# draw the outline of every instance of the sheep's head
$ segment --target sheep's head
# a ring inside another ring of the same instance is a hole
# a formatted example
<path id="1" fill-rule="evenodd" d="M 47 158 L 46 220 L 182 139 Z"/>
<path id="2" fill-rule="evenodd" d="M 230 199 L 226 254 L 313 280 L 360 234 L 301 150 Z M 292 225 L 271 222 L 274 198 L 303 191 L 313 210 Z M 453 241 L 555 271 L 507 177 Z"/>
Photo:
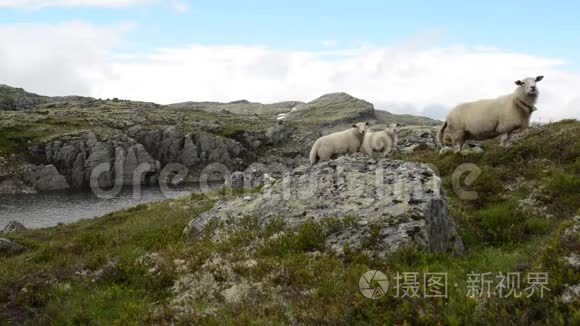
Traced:
<path id="1" fill-rule="evenodd" d="M 519 86 L 517 90 L 523 94 L 523 95 L 533 97 L 537 97 L 539 94 L 539 90 L 536 84 L 544 78 L 543 76 L 538 76 L 536 77 L 529 77 L 522 80 L 518 80 L 514 83 Z"/>
<path id="2" fill-rule="evenodd" d="M 393 132 L 397 133 L 399 130 L 400 124 L 396 123 L 392 123 L 385 129 L 387 129 Z"/>
<path id="3" fill-rule="evenodd" d="M 357 129 L 357 130 L 360 134 L 364 134 L 367 130 L 369 124 L 368 122 L 364 123 L 363 122 L 359 122 L 352 125 L 352 127 Z"/>

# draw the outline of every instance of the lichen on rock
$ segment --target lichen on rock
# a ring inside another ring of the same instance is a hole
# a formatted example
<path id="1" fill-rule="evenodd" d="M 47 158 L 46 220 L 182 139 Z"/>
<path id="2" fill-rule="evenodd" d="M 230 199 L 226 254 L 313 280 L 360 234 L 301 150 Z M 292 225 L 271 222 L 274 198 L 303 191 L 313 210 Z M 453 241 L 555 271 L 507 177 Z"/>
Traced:
<path id="1" fill-rule="evenodd" d="M 309 221 L 322 223 L 326 220 L 337 218 L 352 217 L 358 221 L 328 235 L 325 246 L 339 252 L 346 245 L 354 249 L 370 243 L 372 250 L 382 257 L 406 246 L 424 248 L 432 252 L 445 252 L 462 253 L 463 247 L 448 211 L 447 202 L 442 193 L 440 179 L 427 165 L 393 160 L 377 160 L 357 154 L 352 156 L 345 156 L 313 166 L 304 166 L 297 168 L 289 175 L 272 184 L 261 192 L 219 202 L 209 211 L 192 220 L 184 231 L 186 236 L 195 237 L 202 234 L 206 225 L 211 221 L 228 221 L 254 215 L 263 226 L 280 217 L 289 230 L 296 230 Z"/>

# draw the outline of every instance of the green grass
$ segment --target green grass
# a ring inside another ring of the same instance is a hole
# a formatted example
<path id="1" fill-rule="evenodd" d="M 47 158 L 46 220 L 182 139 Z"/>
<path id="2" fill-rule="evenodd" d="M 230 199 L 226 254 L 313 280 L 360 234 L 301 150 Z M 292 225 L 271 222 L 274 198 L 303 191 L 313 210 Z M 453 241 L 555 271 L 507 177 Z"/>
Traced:
<path id="1" fill-rule="evenodd" d="M 39 120 L 32 122 L 28 122 L 20 121 L 10 124 L 8 119 L 2 124 L 0 124 L 0 155 L 15 154 L 23 155 L 28 152 L 28 148 L 32 145 L 44 142 L 72 132 L 77 132 L 85 130 L 89 127 L 86 122 L 81 119 L 71 119 L 63 120 L 42 116 Z M 24 113 L 14 113 L 19 115 Z M 1 120 L 3 115 L 0 115 Z"/>
<path id="2" fill-rule="evenodd" d="M 135 260 L 146 252 L 162 251 L 169 252 L 185 244 L 181 237 L 183 229 L 192 217 L 209 208 L 213 202 L 194 195 L 191 200 L 181 200 L 173 203 L 167 202 L 154 205 L 143 205 L 96 219 L 78 222 L 70 225 L 29 231 L 22 234 L 9 235 L 13 239 L 31 249 L 21 256 L 0 258 L 0 305 L 7 305 L 7 309 L 0 310 L 0 320 L 12 320 L 16 321 L 29 319 L 58 324 L 62 321 L 76 323 L 85 320 L 96 320 L 123 323 L 131 321 L 139 323 L 152 303 L 166 296 L 168 288 L 173 284 L 170 275 L 157 277 L 151 275 L 142 267 L 135 265 Z M 112 275 L 108 275 L 96 283 L 80 278 L 76 273 L 86 270 L 96 270 L 114 260 L 118 267 Z"/>
<path id="3" fill-rule="evenodd" d="M 580 320 L 577 304 L 564 304 L 558 299 L 567 284 L 579 284 L 580 274 L 565 265 L 563 257 L 578 251 L 580 241 L 563 237 L 564 230 L 571 225 L 570 217 L 579 212 L 578 170 L 578 122 L 564 121 L 532 131 L 510 150 L 499 149 L 494 142 L 486 143 L 486 152 L 469 156 L 457 154 L 442 155 L 426 150 L 404 159 L 431 163 L 438 169 L 442 177 L 451 212 L 466 248 L 465 256 L 433 254 L 410 248 L 401 250 L 388 258 L 369 256 L 362 250 L 347 248 L 342 256 L 324 252 L 324 243 L 328 235 L 357 223 L 354 218 L 326 219 L 320 223 L 310 222 L 290 232 L 282 216 L 261 227 L 255 217 L 215 224 L 207 228 L 205 235 L 192 239 L 182 237 L 183 228 L 193 218 L 211 207 L 214 201 L 198 195 L 185 199 L 141 206 L 95 219 L 58 227 L 7 235 L 11 239 L 28 247 L 30 251 L 15 257 L 0 257 L 0 323 L 59 324 L 170 324 L 178 313 L 171 304 L 176 295 L 172 288 L 185 274 L 198 275 L 207 269 L 207 262 L 218 257 L 216 282 L 226 282 L 228 267 L 237 281 L 243 280 L 252 284 L 250 298 L 241 302 L 227 304 L 218 292 L 217 298 L 193 299 L 183 304 L 191 306 L 193 312 L 177 323 L 190 324 L 442 324 L 577 324 Z M 531 271 L 549 272 L 549 290 L 544 298 L 467 298 L 467 273 L 521 272 L 522 276 Z M 394 298 L 394 276 L 404 272 L 446 272 L 448 276 L 448 298 Z M 467 162 L 477 164 L 483 173 L 467 189 L 478 191 L 478 199 L 462 200 L 452 190 L 451 176 L 458 165 Z M 358 288 L 360 275 L 371 269 L 380 270 L 388 276 L 391 286 L 388 295 L 374 301 L 363 297 Z M 542 213 L 528 213 L 517 208 L 520 202 L 532 195 L 539 206 L 545 206 L 549 217 Z M 163 259 L 154 268 L 136 261 L 146 253 L 156 253 Z M 185 271 L 177 269 L 176 259 L 187 261 Z M 223 227 L 233 228 L 224 236 Z M 97 270 L 104 270 L 100 276 L 93 275 Z M 242 264 L 254 260 L 254 265 Z"/>

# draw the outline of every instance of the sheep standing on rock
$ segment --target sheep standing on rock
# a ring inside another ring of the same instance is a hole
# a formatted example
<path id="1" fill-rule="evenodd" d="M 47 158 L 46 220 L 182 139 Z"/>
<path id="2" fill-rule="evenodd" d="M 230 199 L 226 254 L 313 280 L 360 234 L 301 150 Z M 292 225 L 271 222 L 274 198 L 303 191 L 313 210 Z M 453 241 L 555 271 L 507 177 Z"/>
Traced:
<path id="1" fill-rule="evenodd" d="M 364 123 L 360 122 L 352 125 L 352 128 L 342 131 L 323 136 L 317 139 L 312 148 L 309 156 L 311 164 L 314 164 L 320 161 L 325 161 L 330 159 L 333 154 L 356 153 L 359 149 L 364 138 L 365 133 L 367 130 L 368 122 Z"/>
<path id="2" fill-rule="evenodd" d="M 375 152 L 383 152 L 383 155 L 385 158 L 396 145 L 398 140 L 397 132 L 398 132 L 397 128 L 398 124 L 393 123 L 383 130 L 372 132 L 368 131 L 365 133 L 363 142 L 360 148 L 360 152 L 365 153 L 363 154 L 371 155 Z"/>
<path id="3" fill-rule="evenodd" d="M 516 130 L 522 130 L 528 127 L 531 114 L 534 110 L 539 93 L 536 83 L 542 80 L 544 76 L 539 76 L 535 78 L 531 77 L 516 81 L 517 89 L 511 94 L 502 96 L 495 99 L 487 99 L 460 104 L 449 113 L 444 124 L 438 133 L 439 143 L 444 146 L 445 129 L 452 140 L 452 145 L 456 147 L 456 152 L 461 151 L 466 140 L 472 139 L 477 140 L 489 139 L 501 135 L 501 147 L 507 146 L 512 132 Z"/>

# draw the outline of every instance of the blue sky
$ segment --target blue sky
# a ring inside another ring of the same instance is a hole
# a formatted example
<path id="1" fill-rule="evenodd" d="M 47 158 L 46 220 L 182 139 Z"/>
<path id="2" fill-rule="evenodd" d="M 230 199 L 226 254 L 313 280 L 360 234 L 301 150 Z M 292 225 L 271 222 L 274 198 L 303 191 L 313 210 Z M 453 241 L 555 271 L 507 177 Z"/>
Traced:
<path id="1" fill-rule="evenodd" d="M 130 35 L 126 49 L 145 49 L 157 47 L 173 47 L 189 43 L 262 45 L 280 48 L 320 49 L 324 40 L 336 41 L 338 45 L 350 47 L 363 44 L 386 45 L 427 34 L 433 37 L 433 41 L 441 45 L 458 44 L 500 48 L 561 58 L 577 68 L 580 55 L 580 44 L 577 39 L 580 28 L 580 2 L 576 1 L 419 1 L 415 0 L 407 1 L 261 1 L 257 0 L 235 1 L 214 0 L 210 1 L 184 1 L 189 7 L 188 12 L 178 12 L 172 8 L 171 3 L 161 2 L 116 8 L 101 8 L 97 6 L 48 7 L 39 9 L 29 8 L 0 9 L 0 23 L 52 23 L 73 20 L 102 24 L 132 23 L 138 26 Z"/>
<path id="2" fill-rule="evenodd" d="M 114 96 L 163 102 L 186 100 L 231 100 L 243 96 L 252 100 L 271 101 L 290 99 L 308 100 L 321 92 L 346 91 L 373 101 L 378 106 L 408 111 L 411 106 L 417 113 L 432 112 L 433 107 L 448 108 L 458 101 L 510 91 L 513 79 L 535 74 L 546 74 L 546 105 L 562 108 L 556 115 L 545 115 L 546 119 L 577 114 L 570 109 L 580 102 L 580 97 L 573 94 L 561 97 L 565 87 L 580 86 L 580 43 L 577 35 L 580 30 L 580 2 L 576 1 L 384 1 L 273 1 L 251 0 L 238 1 L 130 0 L 0 0 L 0 37 L 13 40 L 12 46 L 0 44 L 0 58 L 4 54 L 5 64 L 0 63 L 1 83 L 11 83 L 50 95 L 60 95 L 67 91 L 93 96 Z M 172 92 L 158 93 L 159 86 L 142 79 L 153 74 L 166 85 L 172 80 Z M 446 79 L 437 82 L 441 95 L 430 84 L 441 75 L 440 65 L 450 71 Z M 183 83 L 195 86 L 195 91 L 180 87 Z M 426 88 L 418 92 L 409 88 L 420 86 Z M 481 75 L 477 84 L 472 75 Z M 399 97 L 389 93 L 388 89 L 395 90 Z"/>

